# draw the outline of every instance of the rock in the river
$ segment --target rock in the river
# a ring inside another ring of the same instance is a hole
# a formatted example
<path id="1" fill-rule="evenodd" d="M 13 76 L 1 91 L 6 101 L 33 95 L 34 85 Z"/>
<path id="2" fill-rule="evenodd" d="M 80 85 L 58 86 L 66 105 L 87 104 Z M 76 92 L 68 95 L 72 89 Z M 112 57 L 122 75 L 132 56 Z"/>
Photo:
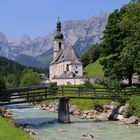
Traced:
<path id="1" fill-rule="evenodd" d="M 12 118 L 12 111 L 8 110 L 7 111 L 4 115 L 4 116 L 8 118 Z"/>
<path id="2" fill-rule="evenodd" d="M 35 135 L 37 134 L 29 130 L 24 130 L 31 136 Z"/>
<path id="3" fill-rule="evenodd" d="M 77 109 L 78 108 L 74 105 L 70 105 L 69 111 L 72 115 Z"/>
<path id="4" fill-rule="evenodd" d="M 116 115 L 113 115 L 113 120 L 115 120 L 118 121 L 116 120 L 123 121 L 124 121 L 124 119 L 123 115 L 118 114 L 114 114 Z"/>
<path id="5" fill-rule="evenodd" d="M 97 116 L 97 120 L 102 120 L 103 121 L 108 120 L 108 113 L 105 112 L 101 113 L 101 114 Z"/>
<path id="6" fill-rule="evenodd" d="M 82 114 L 80 118 L 83 119 L 85 119 L 87 116 L 87 114 Z"/>
<path id="7" fill-rule="evenodd" d="M 136 116 L 132 116 L 130 117 L 125 119 L 124 123 L 127 124 L 134 124 L 138 123 L 138 118 Z"/>
<path id="8" fill-rule="evenodd" d="M 121 114 L 123 114 L 125 110 L 125 106 L 120 106 L 119 110 L 118 108 L 118 113 Z"/>
<path id="9" fill-rule="evenodd" d="M 81 116 L 83 114 L 87 114 L 91 112 L 90 110 L 82 110 L 81 112 Z"/>
<path id="10" fill-rule="evenodd" d="M 81 138 L 82 139 L 94 139 L 94 135 L 90 134 L 83 134 Z"/>
<path id="11" fill-rule="evenodd" d="M 93 113 L 88 113 L 88 116 L 87 114 L 86 119 L 95 119 L 96 117 L 97 116 Z"/>
<path id="12" fill-rule="evenodd" d="M 73 115 L 80 115 L 80 111 L 76 110 L 73 112 Z"/>

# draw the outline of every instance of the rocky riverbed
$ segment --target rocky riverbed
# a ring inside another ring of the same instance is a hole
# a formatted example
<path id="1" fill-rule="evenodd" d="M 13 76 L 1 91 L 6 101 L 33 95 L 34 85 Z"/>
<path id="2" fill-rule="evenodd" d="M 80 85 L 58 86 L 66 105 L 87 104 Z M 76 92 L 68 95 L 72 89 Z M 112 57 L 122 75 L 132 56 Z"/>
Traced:
<path id="1" fill-rule="evenodd" d="M 58 140 L 65 140 L 66 138 L 70 138 L 67 140 L 82 139 L 93 139 L 110 140 L 112 139 L 117 140 L 118 136 L 120 136 L 120 133 L 125 132 L 124 135 L 132 126 L 132 130 L 130 132 L 129 140 L 131 140 L 132 139 L 131 134 L 133 134 L 133 127 L 140 127 L 137 125 L 131 125 L 127 126 L 107 121 L 110 120 L 115 120 L 122 123 L 129 124 L 137 124 L 138 122 L 138 118 L 134 116 L 128 116 L 127 111 L 128 105 L 125 105 L 117 106 L 117 104 L 113 102 L 110 104 L 101 106 L 95 110 L 78 110 L 76 106 L 74 105 L 70 105 L 70 114 L 72 114 L 71 119 L 72 122 L 71 125 L 67 124 L 65 125 L 58 123 L 57 122 L 57 113 L 53 113 L 53 112 L 57 112 L 58 108 L 58 103 L 41 104 L 35 103 L 33 105 L 29 104 L 28 106 L 24 105 L 24 106 L 19 105 L 16 107 L 9 107 L 5 108 L 3 107 L 0 109 L 2 114 L 6 117 L 11 118 L 12 118 L 18 128 L 19 126 L 25 129 L 23 130 L 27 132 L 36 140 L 40 140 L 48 138 L 51 139 L 58 138 Z M 139 132 L 134 128 L 136 132 L 135 140 L 137 140 L 137 134 L 139 137 Z M 119 132 L 114 134 L 115 129 L 116 132 L 116 127 Z M 52 132 L 59 132 L 59 136 L 57 133 L 53 133 L 51 136 Z M 125 134 L 122 139 L 127 138 Z M 104 136 L 101 136 L 105 134 L 107 138 L 104 138 Z M 65 138 L 62 138 L 62 134 L 64 136 L 65 133 Z M 123 116 L 124 120 L 119 116 Z M 113 133 L 111 136 L 109 133 Z M 104 133 L 101 131 L 105 131 Z"/>
<path id="2" fill-rule="evenodd" d="M 105 121 L 109 120 L 116 121 L 126 124 L 138 124 L 139 122 L 138 123 L 138 118 L 135 116 L 129 116 L 128 111 L 128 104 L 118 106 L 115 102 L 111 102 L 110 104 L 104 105 L 103 105 L 95 110 L 78 110 L 76 105 L 70 105 L 69 107 L 69 111 L 71 115 L 75 115 L 80 117 L 82 119 L 91 119 L 99 121 Z M 58 105 L 60 105 L 56 102 L 53 103 L 43 104 L 34 103 L 36 104 L 33 104 L 37 107 L 41 108 L 43 110 L 48 110 L 52 112 L 58 112 Z"/>

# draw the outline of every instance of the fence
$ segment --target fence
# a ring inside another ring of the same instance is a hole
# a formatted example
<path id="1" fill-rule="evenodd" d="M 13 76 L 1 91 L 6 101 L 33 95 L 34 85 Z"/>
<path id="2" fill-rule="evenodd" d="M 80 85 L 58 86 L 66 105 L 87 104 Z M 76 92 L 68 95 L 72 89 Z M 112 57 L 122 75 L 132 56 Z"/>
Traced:
<path id="1" fill-rule="evenodd" d="M 99 88 L 88 89 L 88 88 L 76 86 L 61 86 L 57 87 L 41 86 L 34 86 L 30 87 L 22 87 L 10 89 L 4 89 L 0 90 L 0 103 L 1 105 L 6 104 L 11 104 L 29 102 L 39 101 L 48 100 L 53 100 L 58 99 L 62 97 L 67 97 L 71 99 L 79 98 L 80 99 L 107 99 L 111 100 L 120 99 L 127 99 L 131 96 L 138 95 L 136 96 L 140 95 L 140 88 L 131 88 L 119 90 L 115 89 Z"/>

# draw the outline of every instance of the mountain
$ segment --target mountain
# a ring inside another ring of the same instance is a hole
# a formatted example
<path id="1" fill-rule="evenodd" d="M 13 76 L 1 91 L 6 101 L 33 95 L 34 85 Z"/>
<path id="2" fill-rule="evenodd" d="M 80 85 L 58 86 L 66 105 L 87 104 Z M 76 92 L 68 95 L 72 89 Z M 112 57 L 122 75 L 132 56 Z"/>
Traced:
<path id="1" fill-rule="evenodd" d="M 42 66 L 44 65 L 40 64 L 42 63 L 40 62 L 34 57 L 22 54 L 16 57 L 16 62 L 21 64 L 24 65 L 31 67 L 42 68 L 46 68 Z"/>
<path id="2" fill-rule="evenodd" d="M 27 35 L 24 35 L 20 38 L 12 41 L 7 40 L 5 36 L 1 33 L 0 34 L 0 55 L 5 56 L 8 58 L 18 61 L 20 63 L 24 64 L 31 65 L 32 62 L 35 67 L 41 66 L 42 67 L 48 66 L 48 65 L 52 58 L 52 54 L 53 42 L 55 31 L 51 33 L 50 32 L 47 36 L 43 36 L 32 39 Z M 62 22 L 62 30 L 64 34 L 65 40 L 65 45 L 66 47 L 72 45 L 74 46 L 78 54 L 82 55 L 86 50 L 90 48 L 91 45 L 95 44 L 100 42 L 103 35 L 103 31 L 107 22 L 108 16 L 108 14 L 103 12 L 98 15 L 99 16 L 94 16 L 87 19 L 79 20 L 70 20 Z M 31 61 L 28 60 L 31 59 Z"/>

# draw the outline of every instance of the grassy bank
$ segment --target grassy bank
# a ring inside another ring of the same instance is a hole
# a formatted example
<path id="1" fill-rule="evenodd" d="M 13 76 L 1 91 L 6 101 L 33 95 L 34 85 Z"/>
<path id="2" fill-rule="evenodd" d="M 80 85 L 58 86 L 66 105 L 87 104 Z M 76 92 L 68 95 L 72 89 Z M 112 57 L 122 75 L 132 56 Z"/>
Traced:
<path id="1" fill-rule="evenodd" d="M 32 138 L 25 132 L 19 128 L 14 127 L 14 126 L 8 119 L 4 118 L 1 116 L 0 117 L 0 140 L 32 140 Z"/>
<path id="2" fill-rule="evenodd" d="M 95 108 L 102 106 L 100 105 L 108 104 L 111 102 L 108 100 L 87 100 L 83 99 L 85 100 L 79 99 L 73 99 L 75 100 L 70 100 L 70 104 L 72 105 L 76 105 L 79 111 L 80 110 L 90 110 L 97 109 Z"/>
<path id="3" fill-rule="evenodd" d="M 128 112 L 130 115 L 136 115 L 140 120 L 140 96 L 132 96 L 128 102 L 129 105 Z"/>
<path id="4" fill-rule="evenodd" d="M 88 76 L 99 78 L 105 77 L 104 76 L 104 72 L 103 67 L 99 62 L 99 60 L 97 60 L 97 61 L 88 65 L 84 68 L 84 73 Z"/>

